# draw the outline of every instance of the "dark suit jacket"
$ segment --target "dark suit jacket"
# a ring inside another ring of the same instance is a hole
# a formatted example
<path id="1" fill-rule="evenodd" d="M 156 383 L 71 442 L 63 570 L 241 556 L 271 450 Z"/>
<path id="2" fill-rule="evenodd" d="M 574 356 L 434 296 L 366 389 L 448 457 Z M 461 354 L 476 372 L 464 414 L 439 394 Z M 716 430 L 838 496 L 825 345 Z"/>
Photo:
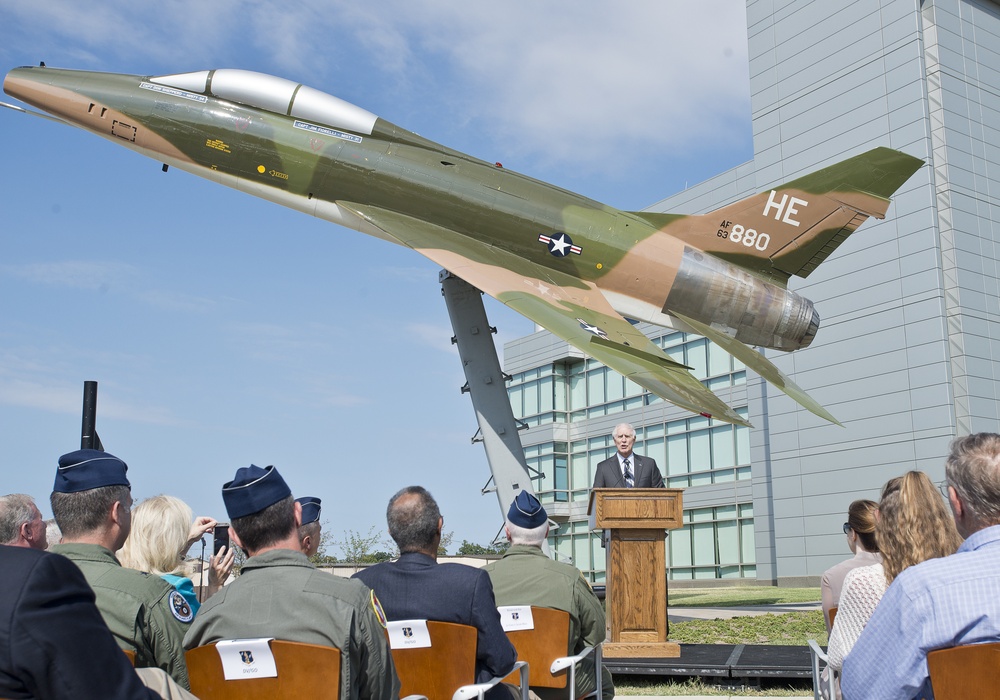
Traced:
<path id="1" fill-rule="evenodd" d="M 13 699 L 34 698 L 49 700 L 95 698 L 114 700 L 153 700 L 160 696 L 144 686 L 114 639 L 95 605 L 95 596 L 77 566 L 63 556 L 25 548 L 0 546 L 0 569 L 3 573 L 0 589 L 0 697 Z"/>
<path id="2" fill-rule="evenodd" d="M 662 488 L 665 484 L 654 459 L 633 453 L 630 459 L 634 476 L 634 488 Z M 625 488 L 626 484 L 622 475 L 617 453 L 610 458 L 599 463 L 597 467 L 593 488 Z"/>
<path id="3" fill-rule="evenodd" d="M 381 563 L 358 572 L 352 577 L 359 579 L 376 593 L 388 620 L 425 619 L 469 625 L 478 628 L 477 649 L 477 682 L 483 682 L 494 676 L 502 676 L 508 673 L 517 659 L 517 654 L 502 628 L 489 575 L 485 570 L 454 563 L 437 563 L 433 558 L 421 553 L 409 552 L 401 555 L 397 561 Z"/>

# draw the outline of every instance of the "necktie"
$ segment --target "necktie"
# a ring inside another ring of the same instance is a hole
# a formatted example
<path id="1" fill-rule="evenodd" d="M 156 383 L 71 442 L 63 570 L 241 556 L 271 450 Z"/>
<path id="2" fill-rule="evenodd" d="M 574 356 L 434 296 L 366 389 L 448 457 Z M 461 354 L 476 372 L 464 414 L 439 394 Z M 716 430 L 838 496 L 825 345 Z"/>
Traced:
<path id="1" fill-rule="evenodd" d="M 632 488 L 634 485 L 633 474 L 630 468 L 630 464 L 628 459 L 624 459 L 623 462 L 625 483 L 628 488 Z"/>

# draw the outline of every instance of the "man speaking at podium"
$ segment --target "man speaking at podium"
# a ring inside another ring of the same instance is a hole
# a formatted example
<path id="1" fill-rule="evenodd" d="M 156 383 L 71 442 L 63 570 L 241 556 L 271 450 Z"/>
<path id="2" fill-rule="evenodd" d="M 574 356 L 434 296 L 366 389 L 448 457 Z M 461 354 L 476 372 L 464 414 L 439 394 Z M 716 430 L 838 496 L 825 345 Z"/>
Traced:
<path id="1" fill-rule="evenodd" d="M 622 423 L 614 428 L 613 438 L 618 451 L 615 455 L 601 462 L 597 466 L 593 488 L 664 488 L 664 481 L 654 459 L 635 454 L 632 449 L 636 438 L 635 430 L 630 424 Z"/>

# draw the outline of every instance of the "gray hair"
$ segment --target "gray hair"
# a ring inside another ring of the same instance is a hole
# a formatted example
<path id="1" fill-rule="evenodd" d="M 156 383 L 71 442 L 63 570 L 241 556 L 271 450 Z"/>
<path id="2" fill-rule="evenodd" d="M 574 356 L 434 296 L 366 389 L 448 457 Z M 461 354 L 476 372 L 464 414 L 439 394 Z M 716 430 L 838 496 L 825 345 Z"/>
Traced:
<path id="1" fill-rule="evenodd" d="M 110 485 L 73 493 L 53 492 L 49 498 L 54 517 L 65 539 L 71 540 L 83 535 L 102 529 L 105 525 L 111 509 L 116 501 L 128 505 L 131 487 L 123 485 Z"/>
<path id="2" fill-rule="evenodd" d="M 996 524 L 1000 524 L 1000 435 L 989 433 L 979 433 L 954 439 L 950 446 L 950 454 L 946 460 L 945 469 L 947 481 L 956 491 L 966 508 L 970 511 L 972 523 L 981 529 Z"/>
<path id="3" fill-rule="evenodd" d="M 612 433 L 612 438 L 617 438 L 618 433 L 620 428 L 626 428 L 629 433 L 634 437 L 636 436 L 636 432 L 634 428 L 631 424 L 625 423 L 621 423 L 616 425 Z"/>
<path id="4" fill-rule="evenodd" d="M 506 520 L 506 527 L 510 535 L 510 541 L 511 545 L 524 545 L 541 547 L 546 538 L 548 531 L 548 522 L 544 523 L 534 528 L 527 528 L 513 523 L 509 520 Z"/>
<path id="5" fill-rule="evenodd" d="M 427 490 L 419 486 L 409 486 L 396 493 L 390 500 L 387 510 L 387 521 L 389 534 L 396 543 L 401 553 L 426 549 L 432 546 L 438 531 L 441 516 L 437 503 Z"/>
<path id="6" fill-rule="evenodd" d="M 33 520 L 35 504 L 33 499 L 25 494 L 11 494 L 0 497 L 0 544 L 12 544 L 18 540 L 22 525 Z"/>

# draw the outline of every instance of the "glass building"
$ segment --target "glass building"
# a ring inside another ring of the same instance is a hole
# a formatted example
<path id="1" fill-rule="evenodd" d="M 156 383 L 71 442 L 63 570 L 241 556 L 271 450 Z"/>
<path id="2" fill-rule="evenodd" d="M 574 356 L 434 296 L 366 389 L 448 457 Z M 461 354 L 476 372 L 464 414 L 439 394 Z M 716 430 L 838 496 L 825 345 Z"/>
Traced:
<path id="1" fill-rule="evenodd" d="M 789 354 L 768 350 L 765 355 L 843 422 L 842 428 L 814 416 L 704 339 L 653 326 L 640 326 L 672 357 L 694 368 L 694 374 L 756 426 L 749 430 L 706 419 L 662 402 L 543 330 L 505 345 L 504 359 L 514 413 L 530 427 L 521 434 L 537 492 L 560 527 L 549 541 L 556 557 L 571 561 L 597 583 L 604 580 L 605 558 L 598 536 L 588 531 L 586 506 L 596 464 L 615 452 L 610 436 L 616 423 L 629 422 L 637 428 L 636 452 L 654 457 L 669 486 L 684 487 L 684 526 L 667 537 L 669 579 L 746 579 L 786 585 L 816 585 L 824 569 L 849 556 L 841 529 L 849 503 L 858 498 L 877 498 L 883 482 L 914 468 L 940 481 L 950 438 L 977 431 L 1000 432 L 1000 87 L 1000 4 L 989 0 L 889 0 L 830 3 L 819 0 L 747 0 L 754 160 L 650 206 L 650 211 L 702 214 L 880 145 L 896 148 L 928 162 L 896 194 L 885 221 L 869 220 L 806 280 L 793 279 L 789 286 L 815 302 L 823 323 L 811 347 Z"/>

